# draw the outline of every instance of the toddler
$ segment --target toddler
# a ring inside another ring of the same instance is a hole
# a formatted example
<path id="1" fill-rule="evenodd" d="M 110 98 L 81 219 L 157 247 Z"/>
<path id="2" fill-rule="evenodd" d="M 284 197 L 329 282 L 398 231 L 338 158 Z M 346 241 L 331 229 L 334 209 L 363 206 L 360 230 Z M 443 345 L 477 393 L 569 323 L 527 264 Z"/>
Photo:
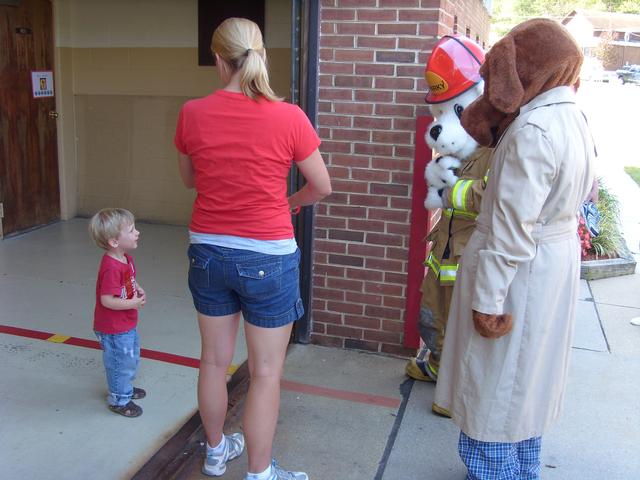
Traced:
<path id="1" fill-rule="evenodd" d="M 133 259 L 127 252 L 137 248 L 139 233 L 135 227 L 135 217 L 128 210 L 116 208 L 106 208 L 95 214 L 89 223 L 89 234 L 97 246 L 105 250 L 99 269 L 96 285 L 96 299 L 94 315 L 94 330 L 101 345 L 109 392 L 107 399 L 110 411 L 128 417 L 139 417 L 142 413 L 142 408 L 131 400 L 145 398 L 146 392 L 142 389 L 131 386 L 139 364 L 140 354 L 139 338 L 137 331 L 138 309 L 142 308 L 146 301 L 145 292 L 136 281 L 136 272 Z"/>

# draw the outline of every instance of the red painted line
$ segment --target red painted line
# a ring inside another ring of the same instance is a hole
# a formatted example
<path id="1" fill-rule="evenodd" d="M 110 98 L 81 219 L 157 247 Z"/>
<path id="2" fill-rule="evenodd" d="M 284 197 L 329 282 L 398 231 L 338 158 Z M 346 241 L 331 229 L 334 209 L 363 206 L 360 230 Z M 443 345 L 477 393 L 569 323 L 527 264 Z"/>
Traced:
<path id="1" fill-rule="evenodd" d="M 71 337 L 64 342 L 63 343 L 65 344 L 100 350 L 101 347 L 98 341 L 79 338 L 77 337 Z"/>
<path id="2" fill-rule="evenodd" d="M 281 385 L 284 390 L 342 400 L 396 409 L 400 407 L 401 399 L 347 391 L 299 383 L 283 379 Z M 141 349 L 141 357 L 172 364 L 180 365 L 192 368 L 199 368 L 199 359 L 147 349 Z M 4 325 L 0 325 L 0 333 L 42 340 L 46 340 L 52 337 L 53 333 L 39 331 Z M 62 343 L 70 345 L 100 350 L 100 345 L 97 341 L 75 337 L 71 337 Z"/>
<path id="3" fill-rule="evenodd" d="M 177 355 L 158 351 L 145 349 L 141 349 L 141 355 L 142 357 L 160 361 L 168 363 L 176 364 L 193 368 L 199 368 L 200 363 L 199 359 Z"/>
<path id="4" fill-rule="evenodd" d="M 12 335 L 38 339 L 41 340 L 45 340 L 51 337 L 54 334 L 32 330 L 9 326 L 4 325 L 0 325 L 0 333 L 10 334 Z"/>
<path id="5" fill-rule="evenodd" d="M 347 391 L 311 385 L 294 382 L 283 379 L 281 383 L 283 389 L 290 391 L 343 400 L 391 408 L 395 409 L 399 408 L 401 402 L 400 399 L 375 395 Z"/>
<path id="6" fill-rule="evenodd" d="M 141 357 L 155 360 L 167 363 L 176 364 L 193 368 L 199 368 L 199 359 L 147 349 L 141 349 Z M 15 327 L 4 325 L 0 325 L 0 333 L 10 334 L 12 335 L 43 340 L 47 340 L 55 334 L 46 332 Z M 98 341 L 74 337 L 70 337 L 65 341 L 60 343 L 94 349 L 101 349 L 100 345 Z"/>

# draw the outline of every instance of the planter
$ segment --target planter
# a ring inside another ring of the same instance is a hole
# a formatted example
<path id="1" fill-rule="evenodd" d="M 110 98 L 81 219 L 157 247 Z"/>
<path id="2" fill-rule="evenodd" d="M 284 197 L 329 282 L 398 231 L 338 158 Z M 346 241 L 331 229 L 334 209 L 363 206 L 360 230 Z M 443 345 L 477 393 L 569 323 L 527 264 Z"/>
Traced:
<path id="1" fill-rule="evenodd" d="M 580 279 L 593 280 L 624 275 L 630 275 L 635 273 L 636 261 L 632 254 L 628 254 L 622 257 L 582 261 L 581 266 Z"/>

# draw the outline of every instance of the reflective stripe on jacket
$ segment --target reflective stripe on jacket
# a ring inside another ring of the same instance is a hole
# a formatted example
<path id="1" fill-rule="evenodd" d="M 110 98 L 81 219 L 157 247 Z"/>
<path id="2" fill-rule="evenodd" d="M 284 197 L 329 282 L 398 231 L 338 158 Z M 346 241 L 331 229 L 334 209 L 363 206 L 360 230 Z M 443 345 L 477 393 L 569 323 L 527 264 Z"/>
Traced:
<path id="1" fill-rule="evenodd" d="M 441 284 L 453 284 L 456 279 L 458 267 L 458 264 L 441 264 L 435 257 L 431 252 L 424 264 L 429 267 L 439 279 Z"/>

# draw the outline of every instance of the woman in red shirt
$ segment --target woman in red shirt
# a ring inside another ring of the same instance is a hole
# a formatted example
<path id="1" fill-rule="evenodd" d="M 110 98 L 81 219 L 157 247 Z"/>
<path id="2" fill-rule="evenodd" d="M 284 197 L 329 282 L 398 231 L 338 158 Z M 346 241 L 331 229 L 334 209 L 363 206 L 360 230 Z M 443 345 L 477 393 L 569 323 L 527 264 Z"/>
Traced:
<path id="1" fill-rule="evenodd" d="M 227 410 L 226 374 L 232 360 L 241 313 L 244 323 L 251 380 L 245 408 L 244 425 L 249 461 L 247 480 L 308 480 L 306 473 L 284 471 L 272 459 L 272 446 L 279 410 L 281 376 L 292 324 L 304 314 L 299 291 L 299 253 L 291 224 L 291 212 L 315 203 L 331 193 L 330 178 L 318 149 L 320 141 L 304 112 L 297 106 L 281 101 L 270 88 L 266 66 L 266 53 L 258 25 L 246 19 L 230 18 L 223 22 L 213 34 L 211 47 L 223 88 L 204 98 L 188 101 L 180 111 L 175 140 L 179 155 L 179 169 L 185 187 L 197 190 L 190 224 L 189 283 L 197 313 L 202 340 L 202 348 L 198 392 L 199 407 L 208 442 L 203 473 L 216 476 L 224 474 L 226 462 L 242 454 L 245 439 L 240 432 L 225 437 L 222 430 Z M 287 198 L 287 177 L 293 161 L 308 182 L 302 189 Z"/>

